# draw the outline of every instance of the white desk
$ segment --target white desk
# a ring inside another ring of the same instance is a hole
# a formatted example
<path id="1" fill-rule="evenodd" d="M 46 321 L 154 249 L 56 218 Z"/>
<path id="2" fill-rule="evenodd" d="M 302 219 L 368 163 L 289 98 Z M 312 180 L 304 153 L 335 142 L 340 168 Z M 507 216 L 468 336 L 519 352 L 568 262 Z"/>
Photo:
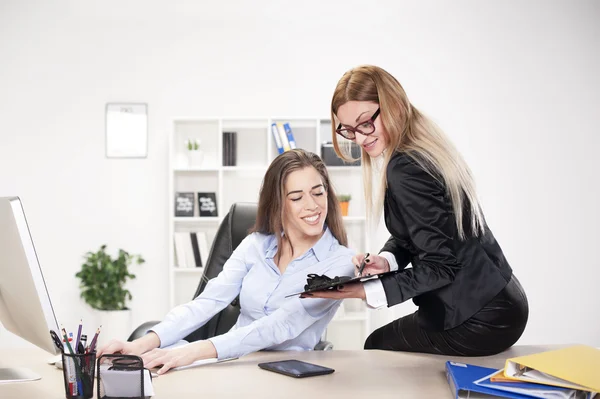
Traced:
<path id="1" fill-rule="evenodd" d="M 237 360 L 169 373 L 154 379 L 155 398 L 278 398 L 366 398 L 370 397 L 385 398 L 451 398 L 450 391 L 444 375 L 445 360 L 454 360 L 498 368 L 503 367 L 506 358 L 557 348 L 550 346 L 517 346 L 502 354 L 490 357 L 464 358 L 382 351 L 262 352 L 249 355 Z M 27 367 L 42 375 L 42 380 L 16 384 L 0 384 L 0 399 L 65 398 L 62 371 L 47 364 L 48 354 L 36 348 L 22 351 L 10 350 L 0 352 L 0 367 L 15 366 Z M 337 370 L 333 374 L 302 379 L 296 379 L 257 368 L 257 363 L 286 359 L 298 359 L 333 368 Z"/>

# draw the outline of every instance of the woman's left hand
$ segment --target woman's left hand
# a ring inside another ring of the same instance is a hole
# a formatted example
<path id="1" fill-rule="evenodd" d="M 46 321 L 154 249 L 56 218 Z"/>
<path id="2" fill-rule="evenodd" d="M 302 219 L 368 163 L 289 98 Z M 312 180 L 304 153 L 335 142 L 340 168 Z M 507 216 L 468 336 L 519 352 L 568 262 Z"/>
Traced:
<path id="1" fill-rule="evenodd" d="M 362 283 L 357 282 L 357 283 L 346 284 L 344 285 L 338 286 L 337 290 L 331 290 L 317 291 L 307 294 L 302 294 L 300 298 L 315 298 L 338 299 L 355 298 L 366 299 L 365 291 Z"/>
<path id="2" fill-rule="evenodd" d="M 217 352 L 212 342 L 205 340 L 189 344 L 178 348 L 170 349 L 155 349 L 145 353 L 141 356 L 145 368 L 151 369 L 163 365 L 157 372 L 160 375 L 172 368 L 188 365 L 198 360 L 217 357 Z"/>

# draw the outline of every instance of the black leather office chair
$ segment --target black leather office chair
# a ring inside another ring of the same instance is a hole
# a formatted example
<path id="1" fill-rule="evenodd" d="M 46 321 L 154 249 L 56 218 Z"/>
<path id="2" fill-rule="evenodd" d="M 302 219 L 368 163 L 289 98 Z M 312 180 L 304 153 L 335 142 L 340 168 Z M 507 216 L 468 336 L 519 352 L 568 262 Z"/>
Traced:
<path id="1" fill-rule="evenodd" d="M 208 281 L 218 275 L 234 250 L 246 236 L 256 221 L 257 203 L 234 203 L 221 223 L 216 234 L 205 266 L 205 270 L 192 299 L 197 297 L 205 288 Z M 204 325 L 184 338 L 188 342 L 207 339 L 225 333 L 231 329 L 236 322 L 240 312 L 239 300 L 237 297 L 232 303 L 212 318 Z M 160 321 L 150 321 L 141 325 L 129 336 L 128 341 L 132 341 L 142 336 Z M 314 350 L 328 350 L 333 349 L 332 343 L 325 341 L 320 341 Z"/>

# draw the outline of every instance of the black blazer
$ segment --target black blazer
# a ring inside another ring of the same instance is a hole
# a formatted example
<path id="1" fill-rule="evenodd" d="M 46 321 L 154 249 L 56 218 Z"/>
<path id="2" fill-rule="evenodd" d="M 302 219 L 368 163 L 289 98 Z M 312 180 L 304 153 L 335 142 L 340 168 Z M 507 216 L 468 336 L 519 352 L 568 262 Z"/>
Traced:
<path id="1" fill-rule="evenodd" d="M 463 223 L 467 237 L 464 241 L 459 238 L 451 202 L 442 179 L 433 177 L 410 156 L 398 151 L 391 159 L 387 167 L 387 186 L 384 205 L 385 222 L 391 237 L 381 250 L 393 253 L 398 263 L 399 271 L 381 279 L 389 307 L 412 298 L 418 307 L 419 324 L 424 328 L 432 330 L 445 330 L 458 326 L 479 311 L 505 287 L 512 275 L 512 271 L 490 229 L 485 225 L 485 234 L 476 238 L 471 234 L 468 207 L 463 212 Z M 406 268 L 409 262 L 413 268 Z"/>

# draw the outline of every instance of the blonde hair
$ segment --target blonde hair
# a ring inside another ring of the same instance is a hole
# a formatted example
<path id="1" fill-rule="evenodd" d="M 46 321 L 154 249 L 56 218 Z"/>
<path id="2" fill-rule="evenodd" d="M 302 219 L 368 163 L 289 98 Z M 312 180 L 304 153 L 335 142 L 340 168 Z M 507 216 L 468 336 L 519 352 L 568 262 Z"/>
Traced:
<path id="1" fill-rule="evenodd" d="M 386 187 L 386 168 L 395 151 L 400 151 L 409 155 L 434 178 L 441 177 L 451 200 L 454 213 L 456 217 L 456 226 L 460 238 L 465 239 L 467 235 L 463 226 L 464 209 L 469 217 L 470 233 L 476 236 L 484 233 L 484 219 L 476 192 L 474 180 L 464 159 L 439 127 L 415 108 L 410 102 L 402 86 L 391 74 L 376 66 L 363 65 L 346 72 L 339 81 L 334 92 L 331 105 L 332 133 L 334 148 L 339 157 L 350 162 L 353 158 L 350 153 L 350 141 L 339 142 L 334 119 L 340 106 L 349 101 L 365 101 L 378 103 L 380 107 L 380 116 L 389 146 L 383 153 L 381 163 L 381 177 L 379 188 L 375 194 L 373 188 L 374 162 L 363 149 L 362 158 L 364 185 L 364 192 L 368 217 L 371 221 L 380 219 Z"/>

